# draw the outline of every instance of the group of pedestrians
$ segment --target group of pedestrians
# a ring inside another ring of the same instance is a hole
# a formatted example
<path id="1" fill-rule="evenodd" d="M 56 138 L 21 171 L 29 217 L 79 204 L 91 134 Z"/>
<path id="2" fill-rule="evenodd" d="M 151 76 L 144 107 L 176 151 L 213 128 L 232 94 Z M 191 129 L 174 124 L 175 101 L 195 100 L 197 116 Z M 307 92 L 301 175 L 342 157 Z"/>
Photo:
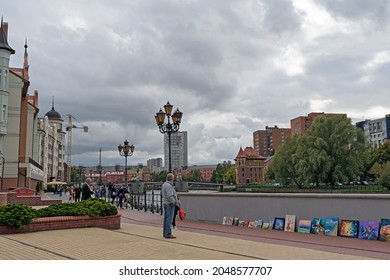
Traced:
<path id="1" fill-rule="evenodd" d="M 108 190 L 109 196 L 111 199 L 111 204 L 116 204 L 116 206 L 122 209 L 125 208 L 122 206 L 127 205 L 129 198 L 130 193 L 127 187 L 116 185 L 118 186 L 115 186 L 110 183 L 109 182 Z"/>

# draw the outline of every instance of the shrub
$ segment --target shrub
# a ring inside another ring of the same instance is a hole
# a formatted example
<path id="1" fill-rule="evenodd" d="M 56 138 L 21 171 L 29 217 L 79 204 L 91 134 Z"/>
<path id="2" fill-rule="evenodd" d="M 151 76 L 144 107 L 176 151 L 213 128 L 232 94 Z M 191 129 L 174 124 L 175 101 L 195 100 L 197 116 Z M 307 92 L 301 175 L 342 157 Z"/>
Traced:
<path id="1" fill-rule="evenodd" d="M 20 204 L 12 204 L 10 205 L 0 206 L 0 224 L 4 224 L 13 227 L 17 227 L 22 229 L 24 228 L 26 224 L 31 223 L 32 219 L 36 217 L 36 210 L 28 206 Z"/>
<path id="2" fill-rule="evenodd" d="M 14 227 L 24 228 L 26 224 L 31 223 L 33 218 L 63 216 L 85 216 L 85 215 L 93 217 L 107 216 L 116 215 L 118 212 L 116 207 L 103 200 L 97 199 L 89 199 L 84 201 L 73 203 L 68 203 L 54 204 L 47 207 L 36 210 L 28 206 L 20 204 L 15 204 L 0 206 L 0 224 L 3 224 Z"/>
<path id="3" fill-rule="evenodd" d="M 118 213 L 116 207 L 103 200 L 97 199 L 90 199 L 79 202 L 73 203 L 64 203 L 51 205 L 45 208 L 37 209 L 37 217 L 42 217 L 65 216 L 80 216 L 87 215 L 93 217 L 114 215 Z"/>

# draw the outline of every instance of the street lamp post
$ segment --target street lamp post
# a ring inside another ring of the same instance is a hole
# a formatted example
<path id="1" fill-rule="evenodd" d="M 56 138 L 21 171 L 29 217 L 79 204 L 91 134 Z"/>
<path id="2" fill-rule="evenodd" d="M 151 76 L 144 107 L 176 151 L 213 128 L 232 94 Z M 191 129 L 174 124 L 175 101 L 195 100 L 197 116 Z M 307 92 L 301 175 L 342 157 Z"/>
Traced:
<path id="1" fill-rule="evenodd" d="M 127 170 L 127 157 L 133 155 L 134 149 L 135 148 L 133 145 L 129 145 L 129 142 L 126 140 L 125 139 L 123 147 L 121 144 L 118 146 L 118 150 L 120 155 L 125 157 L 125 185 L 126 189 L 128 187 Z"/>
<path id="2" fill-rule="evenodd" d="M 171 153 L 171 134 L 177 132 L 179 129 L 180 124 L 183 113 L 179 111 L 178 107 L 177 109 L 172 115 L 173 104 L 172 106 L 169 102 L 169 100 L 165 106 L 164 104 L 164 112 L 161 108 L 160 111 L 156 113 L 155 118 L 157 124 L 161 133 L 167 133 L 168 135 L 168 155 L 169 165 L 168 172 L 170 173 L 172 172 Z M 167 123 L 165 123 L 165 117 L 167 117 Z M 172 117 L 172 121 L 171 123 L 171 119 Z"/>

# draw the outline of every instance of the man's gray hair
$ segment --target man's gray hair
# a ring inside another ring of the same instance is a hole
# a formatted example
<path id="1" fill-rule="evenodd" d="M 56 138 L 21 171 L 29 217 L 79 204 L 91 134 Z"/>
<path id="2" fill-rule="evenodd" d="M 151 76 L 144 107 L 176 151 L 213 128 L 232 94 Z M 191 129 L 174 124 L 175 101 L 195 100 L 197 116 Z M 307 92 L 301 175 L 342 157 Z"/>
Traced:
<path id="1" fill-rule="evenodd" d="M 167 176 L 167 181 L 170 181 L 174 179 L 174 174 L 170 173 L 168 173 Z"/>
<path id="2" fill-rule="evenodd" d="M 86 182 L 89 183 L 93 182 L 92 181 L 92 179 L 90 178 L 86 178 Z"/>

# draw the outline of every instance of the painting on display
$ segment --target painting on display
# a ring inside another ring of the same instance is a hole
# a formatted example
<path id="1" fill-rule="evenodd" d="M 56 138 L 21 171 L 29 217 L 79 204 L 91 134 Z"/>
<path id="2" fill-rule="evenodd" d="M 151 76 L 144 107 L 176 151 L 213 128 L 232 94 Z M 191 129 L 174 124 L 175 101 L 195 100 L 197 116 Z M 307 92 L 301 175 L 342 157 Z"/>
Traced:
<path id="1" fill-rule="evenodd" d="M 287 215 L 286 214 L 285 219 L 284 231 L 293 232 L 295 231 L 296 215 Z"/>
<path id="2" fill-rule="evenodd" d="M 269 229 L 270 224 L 268 222 L 264 222 L 262 225 L 262 229 Z"/>
<path id="3" fill-rule="evenodd" d="M 325 218 L 312 218 L 311 225 L 310 233 L 313 234 L 320 235 L 324 235 L 325 229 L 325 222 L 326 222 Z"/>
<path id="4" fill-rule="evenodd" d="M 379 240 L 383 241 L 390 242 L 390 219 L 381 219 L 380 228 L 379 236 Z"/>
<path id="5" fill-rule="evenodd" d="M 298 232 L 303 233 L 310 233 L 311 226 L 311 222 L 313 221 L 310 220 L 299 220 L 298 225 Z"/>
<path id="6" fill-rule="evenodd" d="M 233 219 L 233 224 L 234 226 L 238 226 L 239 224 L 239 218 L 235 217 Z"/>
<path id="7" fill-rule="evenodd" d="M 345 237 L 357 238 L 358 237 L 359 225 L 359 221 L 353 220 L 341 220 L 340 225 L 340 231 L 339 235 Z"/>
<path id="8" fill-rule="evenodd" d="M 359 227 L 358 238 L 360 239 L 377 240 L 379 235 L 379 233 L 380 223 L 377 221 L 360 221 L 359 223 Z"/>
<path id="9" fill-rule="evenodd" d="M 325 219 L 325 223 L 324 234 L 328 236 L 337 236 L 338 234 L 339 218 L 337 217 L 326 217 Z"/>
<path id="10" fill-rule="evenodd" d="M 248 225 L 248 228 L 255 228 L 257 225 L 257 221 L 250 221 Z"/>
<path id="11" fill-rule="evenodd" d="M 279 230 L 283 231 L 284 230 L 285 218 L 277 217 L 274 219 L 273 228 L 275 230 Z"/>
<path id="12" fill-rule="evenodd" d="M 234 218 L 232 217 L 227 217 L 226 222 L 225 224 L 228 225 L 233 225 Z"/>
<path id="13" fill-rule="evenodd" d="M 261 219 L 259 219 L 257 223 L 257 228 L 262 228 L 263 224 L 263 220 Z"/>

